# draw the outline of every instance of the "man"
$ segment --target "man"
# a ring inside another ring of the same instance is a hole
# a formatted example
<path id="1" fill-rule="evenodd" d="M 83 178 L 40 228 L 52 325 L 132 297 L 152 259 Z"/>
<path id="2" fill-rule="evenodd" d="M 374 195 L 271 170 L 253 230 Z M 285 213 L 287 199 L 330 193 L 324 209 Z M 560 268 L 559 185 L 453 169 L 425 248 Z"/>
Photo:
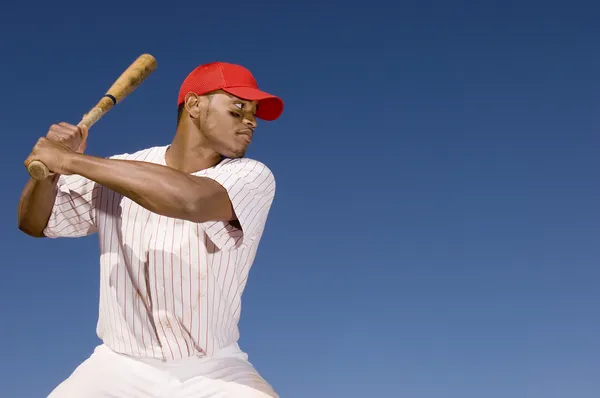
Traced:
<path id="1" fill-rule="evenodd" d="M 50 398 L 143 397 L 278 397 L 270 385 L 259 375 L 237 343 L 242 293 L 260 241 L 275 191 L 275 180 L 270 170 L 262 163 L 244 157 L 259 120 L 276 120 L 283 111 L 283 100 L 259 89 L 250 71 L 239 65 L 217 62 L 197 67 L 184 80 L 178 96 L 178 125 L 171 144 L 114 156 L 106 159 L 85 155 L 87 130 L 64 122 L 52 126 L 45 137 L 39 140 L 25 162 L 25 167 L 33 160 L 41 160 L 54 174 L 44 181 L 28 181 L 19 204 L 19 229 L 34 237 L 79 237 L 98 232 L 100 247 L 100 281 L 101 287 L 97 333 L 102 342 L 90 357 L 50 394 Z"/>

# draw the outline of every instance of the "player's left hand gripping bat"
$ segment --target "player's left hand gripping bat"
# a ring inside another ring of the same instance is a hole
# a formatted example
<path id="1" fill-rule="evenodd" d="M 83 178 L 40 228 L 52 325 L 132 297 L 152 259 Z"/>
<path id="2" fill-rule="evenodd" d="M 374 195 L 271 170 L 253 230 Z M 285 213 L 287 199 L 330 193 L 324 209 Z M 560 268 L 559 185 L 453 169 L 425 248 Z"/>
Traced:
<path id="1" fill-rule="evenodd" d="M 85 125 L 88 129 L 111 109 L 133 91 L 156 69 L 157 63 L 155 58 L 149 54 L 142 54 L 120 75 L 107 92 L 99 101 L 82 119 L 78 125 L 80 126 Z M 42 180 L 48 177 L 50 171 L 41 161 L 33 161 L 28 165 L 27 170 L 31 177 L 37 180 Z"/>

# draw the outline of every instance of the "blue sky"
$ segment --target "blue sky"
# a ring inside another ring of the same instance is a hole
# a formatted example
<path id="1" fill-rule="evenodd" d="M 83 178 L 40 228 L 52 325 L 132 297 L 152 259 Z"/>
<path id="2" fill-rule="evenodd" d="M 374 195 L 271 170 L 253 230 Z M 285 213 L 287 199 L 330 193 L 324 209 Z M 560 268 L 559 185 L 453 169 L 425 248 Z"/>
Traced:
<path id="1" fill-rule="evenodd" d="M 103 157 L 170 142 L 174 131 L 178 85 L 195 65 L 217 60 L 241 63 L 253 71 L 262 88 L 282 96 L 287 106 L 280 121 L 260 123 L 248 156 L 264 161 L 276 174 L 278 191 L 243 301 L 240 343 L 258 369 L 284 397 L 538 398 L 597 397 L 600 393 L 600 319 L 599 171 L 600 117 L 600 6 L 591 2 L 437 2 L 358 3 L 333 1 L 318 6 L 316 2 L 177 3 L 167 8 L 151 1 L 135 6 L 121 2 L 94 4 L 59 2 L 3 5 L 0 11 L 1 88 L 0 109 L 5 144 L 1 226 L 4 272 L 0 282 L 2 362 L 0 396 L 25 398 L 45 396 L 91 353 L 98 340 L 95 334 L 99 275 L 96 237 L 73 240 L 36 240 L 19 233 L 16 224 L 17 201 L 28 176 L 22 164 L 36 140 L 56 121 L 77 122 L 128 64 L 145 51 L 157 57 L 158 69 L 145 83 L 91 129 L 87 153 Z"/>

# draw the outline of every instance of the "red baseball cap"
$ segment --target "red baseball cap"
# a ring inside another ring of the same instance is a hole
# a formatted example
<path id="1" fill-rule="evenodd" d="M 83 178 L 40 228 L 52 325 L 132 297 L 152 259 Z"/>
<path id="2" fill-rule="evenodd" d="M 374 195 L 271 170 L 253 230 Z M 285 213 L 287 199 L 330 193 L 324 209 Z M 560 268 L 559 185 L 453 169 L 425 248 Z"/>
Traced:
<path id="1" fill-rule="evenodd" d="M 190 92 L 200 95 L 220 89 L 242 99 L 258 101 L 256 117 L 264 120 L 271 121 L 277 119 L 283 111 L 284 104 L 282 100 L 276 96 L 258 89 L 258 86 L 254 77 L 249 70 L 242 66 L 224 62 L 213 62 L 196 67 L 186 78 L 182 84 L 178 97 L 178 106 L 183 103 L 186 95 Z"/>

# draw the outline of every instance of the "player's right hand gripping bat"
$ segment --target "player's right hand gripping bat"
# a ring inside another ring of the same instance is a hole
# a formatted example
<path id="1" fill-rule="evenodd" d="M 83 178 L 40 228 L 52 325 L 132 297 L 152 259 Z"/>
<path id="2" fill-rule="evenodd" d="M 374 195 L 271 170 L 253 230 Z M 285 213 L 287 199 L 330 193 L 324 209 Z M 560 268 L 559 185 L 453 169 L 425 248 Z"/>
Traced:
<path id="1" fill-rule="evenodd" d="M 107 92 L 99 101 L 88 113 L 84 115 L 78 126 L 85 125 L 88 129 L 119 102 L 132 92 L 156 69 L 157 63 L 155 58 L 149 54 L 142 54 L 120 75 Z M 27 170 L 31 177 L 37 180 L 42 180 L 48 177 L 51 171 L 40 161 L 33 161 L 28 165 Z"/>

